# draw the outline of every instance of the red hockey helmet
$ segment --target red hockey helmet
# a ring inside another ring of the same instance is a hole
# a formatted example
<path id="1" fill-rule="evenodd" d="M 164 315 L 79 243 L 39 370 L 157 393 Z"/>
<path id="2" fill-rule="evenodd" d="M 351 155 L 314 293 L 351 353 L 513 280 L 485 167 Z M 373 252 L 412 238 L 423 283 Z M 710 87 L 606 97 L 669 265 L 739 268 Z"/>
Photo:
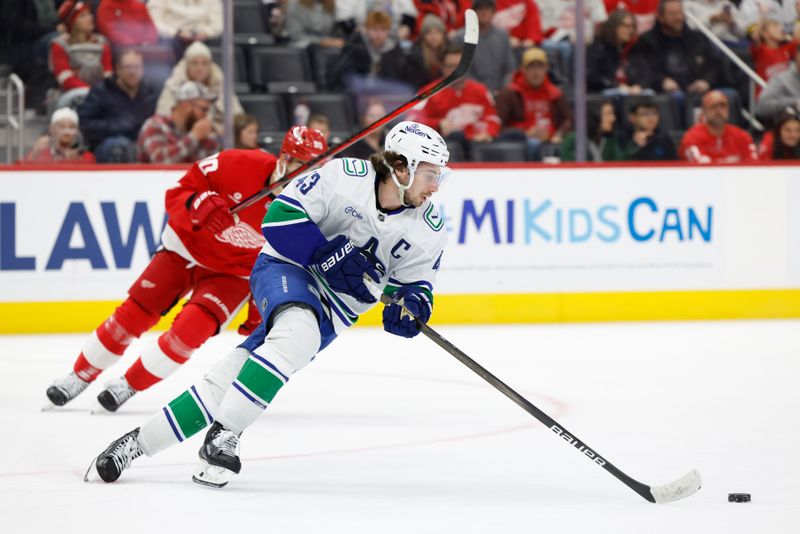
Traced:
<path id="1" fill-rule="evenodd" d="M 311 129 L 304 126 L 293 126 L 287 132 L 284 138 L 281 148 L 281 153 L 286 154 L 305 163 L 319 156 L 328 150 L 328 145 L 322 133 L 315 129 Z"/>

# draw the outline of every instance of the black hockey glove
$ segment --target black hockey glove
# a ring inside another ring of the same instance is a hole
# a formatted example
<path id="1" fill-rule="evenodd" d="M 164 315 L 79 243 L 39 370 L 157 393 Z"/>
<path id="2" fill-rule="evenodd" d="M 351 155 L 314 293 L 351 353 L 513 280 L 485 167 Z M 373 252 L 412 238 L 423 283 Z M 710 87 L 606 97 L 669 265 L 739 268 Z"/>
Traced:
<path id="1" fill-rule="evenodd" d="M 420 329 L 416 321 L 403 310 L 404 306 L 420 323 L 427 323 L 432 313 L 432 304 L 427 293 L 417 286 L 403 286 L 393 295 L 397 303 L 385 306 L 383 312 L 383 323 L 385 331 L 403 337 L 411 338 L 417 335 Z"/>
<path id="2" fill-rule="evenodd" d="M 363 279 L 364 273 L 377 283 L 380 281 L 380 274 L 373 255 L 369 254 L 357 247 L 346 236 L 340 235 L 317 249 L 314 254 L 313 261 L 319 272 L 323 275 L 331 289 L 351 296 L 362 303 L 375 303 L 376 299 L 367 288 Z"/>

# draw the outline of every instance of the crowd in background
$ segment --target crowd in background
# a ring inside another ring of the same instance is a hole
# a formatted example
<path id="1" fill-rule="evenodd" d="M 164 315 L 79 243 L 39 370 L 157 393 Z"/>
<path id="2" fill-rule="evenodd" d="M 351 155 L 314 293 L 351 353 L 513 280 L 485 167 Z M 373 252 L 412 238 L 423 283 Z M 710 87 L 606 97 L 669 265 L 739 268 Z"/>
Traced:
<path id="1" fill-rule="evenodd" d="M 298 105 L 286 112 L 293 120 L 342 137 L 386 114 L 387 110 L 453 71 L 462 56 L 464 10 L 476 9 L 481 40 L 469 75 L 414 108 L 407 117 L 437 128 L 448 141 L 454 160 L 574 161 L 576 154 L 573 110 L 576 23 L 583 20 L 586 40 L 587 140 L 589 161 L 686 160 L 699 163 L 734 162 L 800 158 L 800 0 L 584 0 L 585 12 L 577 15 L 574 0 L 285 0 L 276 2 L 237 0 L 254 6 L 262 31 L 237 36 L 236 43 L 244 58 L 253 47 L 265 46 L 307 50 L 310 56 L 327 58 L 311 92 L 346 94 L 359 114 L 350 131 L 331 132 L 330 118 Z M 50 126 L 24 159 L 28 162 L 177 163 L 194 161 L 219 150 L 224 129 L 222 99 L 223 73 L 215 58 L 222 32 L 222 0 L 3 0 L 1 63 L 7 64 L 26 82 L 28 107 L 49 119 Z M 232 98 L 236 147 L 263 148 L 263 133 L 280 129 Z M 755 116 L 749 116 L 748 78 L 691 21 L 698 20 L 746 62 L 767 82 L 756 90 Z M 347 150 L 346 155 L 365 157 L 382 145 L 380 129 Z M 238 93 L 282 91 L 280 87 L 250 83 L 236 75 Z M 236 27 L 247 29 L 249 20 L 234 20 Z"/>

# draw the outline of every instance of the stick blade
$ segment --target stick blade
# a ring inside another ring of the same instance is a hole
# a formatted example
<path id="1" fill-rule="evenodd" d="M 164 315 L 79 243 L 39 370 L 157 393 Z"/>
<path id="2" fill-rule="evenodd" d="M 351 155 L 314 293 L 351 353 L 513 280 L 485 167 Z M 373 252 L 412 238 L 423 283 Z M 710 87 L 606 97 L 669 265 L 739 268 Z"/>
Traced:
<path id="1" fill-rule="evenodd" d="M 702 480 L 700 473 L 697 469 L 693 469 L 684 476 L 670 483 L 660 486 L 651 487 L 650 490 L 655 502 L 660 504 L 672 502 L 683 499 L 692 495 L 701 488 Z"/>
<path id="2" fill-rule="evenodd" d="M 464 42 L 470 44 L 477 44 L 479 37 L 479 26 L 476 12 L 470 8 L 465 11 L 465 27 Z"/>

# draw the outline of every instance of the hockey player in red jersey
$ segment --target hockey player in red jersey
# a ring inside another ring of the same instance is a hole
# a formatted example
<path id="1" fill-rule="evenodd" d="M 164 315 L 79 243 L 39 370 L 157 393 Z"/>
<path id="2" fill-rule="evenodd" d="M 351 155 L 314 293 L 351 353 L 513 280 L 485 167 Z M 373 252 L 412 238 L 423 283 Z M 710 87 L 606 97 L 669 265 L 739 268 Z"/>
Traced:
<path id="1" fill-rule="evenodd" d="M 131 342 L 150 329 L 188 292 L 192 294 L 167 331 L 143 349 L 141 355 L 122 377 L 111 382 L 97 397 L 104 409 L 114 411 L 137 392 L 146 389 L 165 378 L 187 361 L 193 352 L 228 323 L 249 296 L 248 278 L 253 264 L 264 243 L 260 230 L 261 221 L 271 200 L 257 203 L 234 215 L 229 208 L 308 161 L 328 150 L 325 139 L 318 131 L 294 126 L 286 135 L 278 157 L 259 150 L 227 150 L 195 163 L 177 185 L 166 192 L 165 203 L 169 219 L 162 236 L 162 245 L 143 272 L 130 288 L 127 299 L 92 334 L 75 362 L 72 373 L 47 389 L 47 396 L 53 404 L 60 406 L 75 398 L 105 369 L 117 362 Z M 260 320 L 257 310 L 248 317 L 248 323 Z"/>

